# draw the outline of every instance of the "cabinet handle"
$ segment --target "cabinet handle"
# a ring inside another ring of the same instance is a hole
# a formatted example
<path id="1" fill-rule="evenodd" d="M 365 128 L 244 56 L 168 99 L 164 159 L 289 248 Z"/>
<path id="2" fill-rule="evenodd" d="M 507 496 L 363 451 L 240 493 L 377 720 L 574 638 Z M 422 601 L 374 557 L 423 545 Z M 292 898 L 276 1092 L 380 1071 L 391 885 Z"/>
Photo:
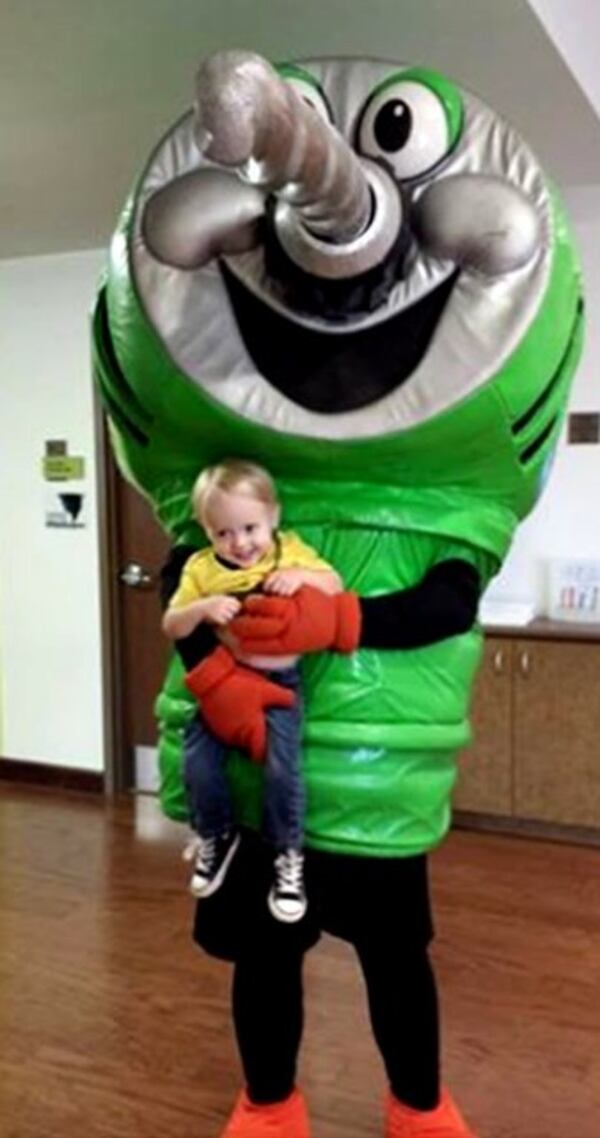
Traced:
<path id="1" fill-rule="evenodd" d="M 528 678 L 531 672 L 531 663 L 530 656 L 528 651 L 523 651 L 520 656 L 519 666 L 520 668 L 520 672 L 523 678 Z"/>
<path id="2" fill-rule="evenodd" d="M 496 675 L 499 675 L 503 674 L 504 668 L 504 655 L 502 650 L 498 649 L 494 654 L 493 659 L 493 670 Z"/>

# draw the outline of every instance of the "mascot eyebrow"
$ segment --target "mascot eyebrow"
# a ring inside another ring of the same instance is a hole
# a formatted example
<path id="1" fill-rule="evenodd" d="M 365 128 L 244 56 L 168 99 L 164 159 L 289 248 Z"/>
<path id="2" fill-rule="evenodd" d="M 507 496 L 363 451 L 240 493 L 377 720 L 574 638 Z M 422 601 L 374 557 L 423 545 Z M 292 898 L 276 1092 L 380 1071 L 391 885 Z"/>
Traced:
<path id="1" fill-rule="evenodd" d="M 323 114 L 330 122 L 334 122 L 333 110 L 322 87 L 310 72 L 290 62 L 275 63 L 275 69 L 281 77 L 292 84 L 305 100 L 319 112 Z"/>

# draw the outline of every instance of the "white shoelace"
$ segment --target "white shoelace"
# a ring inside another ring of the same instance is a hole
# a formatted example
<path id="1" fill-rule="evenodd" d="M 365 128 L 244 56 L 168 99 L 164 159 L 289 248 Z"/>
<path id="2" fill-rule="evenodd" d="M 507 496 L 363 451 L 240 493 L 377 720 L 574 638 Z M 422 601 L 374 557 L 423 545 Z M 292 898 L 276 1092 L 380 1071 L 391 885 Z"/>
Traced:
<path id="1" fill-rule="evenodd" d="M 299 894 L 302 890 L 303 855 L 294 850 L 282 852 L 275 860 L 275 865 L 277 877 L 277 892 Z"/>
<path id="2" fill-rule="evenodd" d="M 216 839 L 214 837 L 204 838 L 197 836 L 193 836 L 186 845 L 183 851 L 182 856 L 183 860 L 188 861 L 195 861 L 198 868 L 201 869 L 210 868 L 214 855 Z"/>

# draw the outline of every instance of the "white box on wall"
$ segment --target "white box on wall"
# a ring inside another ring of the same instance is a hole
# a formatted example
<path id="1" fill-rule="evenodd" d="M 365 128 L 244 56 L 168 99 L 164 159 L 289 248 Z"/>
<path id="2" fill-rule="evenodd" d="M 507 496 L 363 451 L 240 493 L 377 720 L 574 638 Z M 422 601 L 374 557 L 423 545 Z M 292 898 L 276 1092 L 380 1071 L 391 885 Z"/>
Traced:
<path id="1" fill-rule="evenodd" d="M 600 561 L 589 559 L 566 559 L 558 558 L 547 561 L 547 614 L 551 619 L 589 623 L 600 623 Z"/>

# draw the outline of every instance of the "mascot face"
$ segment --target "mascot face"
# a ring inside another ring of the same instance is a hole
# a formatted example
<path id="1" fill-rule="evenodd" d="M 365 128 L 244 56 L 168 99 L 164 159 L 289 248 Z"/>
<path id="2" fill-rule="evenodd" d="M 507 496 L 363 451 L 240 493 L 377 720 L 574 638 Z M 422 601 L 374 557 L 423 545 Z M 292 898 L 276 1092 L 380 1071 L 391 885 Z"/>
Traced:
<path id="1" fill-rule="evenodd" d="M 378 478 L 371 463 L 385 459 L 387 483 L 395 456 L 401 481 L 404 453 L 412 469 L 438 446 L 434 424 L 457 423 L 482 392 L 495 390 L 496 440 L 485 411 L 480 426 L 499 455 L 516 462 L 517 482 L 532 459 L 546 460 L 561 420 L 557 408 L 578 353 L 581 319 L 579 272 L 560 206 L 533 154 L 519 136 L 484 104 L 436 73 L 389 63 L 356 59 L 306 61 L 274 70 L 257 56 L 232 52 L 213 57 L 199 74 L 197 110 L 181 119 L 157 147 L 143 175 L 114 246 L 107 301 L 111 335 L 131 397 L 147 417 L 138 427 L 151 445 L 155 429 L 189 469 L 226 452 L 253 454 L 284 476 L 289 458 L 307 448 L 319 474 L 333 462 L 353 477 Z M 445 477 L 456 477 L 474 421 L 468 412 L 446 445 Z M 124 439 L 130 468 L 141 484 L 153 463 L 136 462 L 134 441 Z M 119 328 L 127 324 L 127 344 L 119 344 Z M 149 337 L 159 344 L 153 363 Z M 526 512 L 522 494 L 516 513 Z"/>

